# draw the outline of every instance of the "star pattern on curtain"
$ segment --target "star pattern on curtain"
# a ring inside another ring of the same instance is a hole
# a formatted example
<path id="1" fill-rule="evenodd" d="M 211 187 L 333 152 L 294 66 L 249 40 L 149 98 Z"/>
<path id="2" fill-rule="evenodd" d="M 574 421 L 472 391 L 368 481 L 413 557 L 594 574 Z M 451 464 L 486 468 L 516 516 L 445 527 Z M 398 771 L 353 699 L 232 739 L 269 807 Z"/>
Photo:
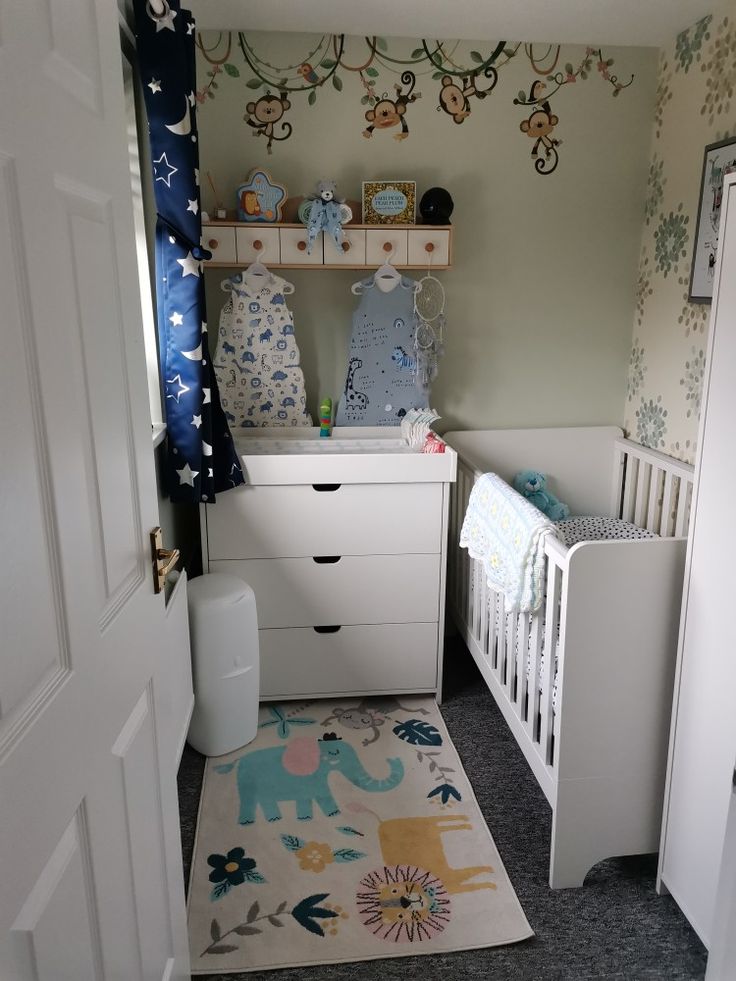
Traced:
<path id="1" fill-rule="evenodd" d="M 179 0 L 162 0 L 163 13 L 157 14 L 149 0 L 135 0 L 137 53 L 148 117 L 154 191 L 157 211 L 156 254 L 157 310 L 160 355 L 167 429 L 167 491 L 173 502 L 214 502 L 216 493 L 244 483 L 244 476 L 221 403 L 208 347 L 204 289 L 203 260 L 211 256 L 201 245 L 201 215 L 199 185 L 199 160 L 195 92 L 195 24 L 190 11 L 181 8 Z"/>

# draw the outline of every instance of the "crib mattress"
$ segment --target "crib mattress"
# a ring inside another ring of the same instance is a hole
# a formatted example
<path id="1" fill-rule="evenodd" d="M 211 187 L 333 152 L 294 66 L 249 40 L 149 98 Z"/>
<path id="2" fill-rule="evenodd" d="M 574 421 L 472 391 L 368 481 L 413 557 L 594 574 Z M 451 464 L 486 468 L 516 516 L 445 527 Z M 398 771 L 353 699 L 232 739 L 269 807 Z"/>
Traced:
<path id="1" fill-rule="evenodd" d="M 659 537 L 654 533 L 618 518 L 593 516 L 576 516 L 556 522 L 555 526 L 558 537 L 568 548 L 583 541 L 596 541 L 653 538 Z"/>

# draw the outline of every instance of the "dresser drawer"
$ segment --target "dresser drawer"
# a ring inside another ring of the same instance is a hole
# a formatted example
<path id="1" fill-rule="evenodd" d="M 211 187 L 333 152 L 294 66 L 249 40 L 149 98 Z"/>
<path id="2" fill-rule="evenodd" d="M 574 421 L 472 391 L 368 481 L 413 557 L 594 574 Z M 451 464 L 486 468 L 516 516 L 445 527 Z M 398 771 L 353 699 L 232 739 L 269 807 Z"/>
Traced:
<path id="1" fill-rule="evenodd" d="M 438 621 L 441 555 L 400 555 L 341 556 L 337 561 L 316 561 L 312 558 L 292 558 L 218 561 L 210 562 L 210 571 L 232 573 L 244 579 L 255 591 L 259 627 L 263 628 L 300 627 Z"/>
<path id="2" fill-rule="evenodd" d="M 426 266 L 430 264 L 434 266 L 448 265 L 450 260 L 449 249 L 450 235 L 449 230 L 427 229 L 408 230 L 408 264 Z"/>
<path id="3" fill-rule="evenodd" d="M 323 240 L 324 258 L 325 265 L 363 265 L 366 261 L 366 234 L 364 230 L 355 230 L 347 226 L 344 230 L 344 238 L 343 247 L 339 251 L 331 236 L 325 235 Z"/>
<path id="4" fill-rule="evenodd" d="M 236 260 L 236 247 L 235 228 L 226 226 L 221 227 L 204 225 L 202 232 L 202 240 L 204 247 L 212 252 L 211 262 L 230 263 L 234 264 Z"/>
<path id="5" fill-rule="evenodd" d="M 408 484 L 364 484 L 318 485 L 296 485 L 244 486 L 219 497 L 217 504 L 205 506 L 209 560 L 337 555 L 397 554 L 441 552 L 442 485 L 438 483 Z"/>
<path id="6" fill-rule="evenodd" d="M 344 626 L 334 633 L 319 633 L 311 629 L 263 629 L 259 631 L 261 685 L 261 699 L 323 695 L 343 695 L 373 692 L 428 691 L 437 689 L 438 623 L 403 623 L 391 624 Z"/>
<path id="7" fill-rule="evenodd" d="M 323 261 L 323 247 L 322 236 L 318 235 L 313 244 L 311 254 L 307 254 L 307 228 L 284 228 L 280 229 L 281 264 L 298 265 L 321 265 Z"/>
<path id="8" fill-rule="evenodd" d="M 388 226 L 382 228 L 366 230 L 366 262 L 370 265 L 381 265 L 387 260 L 393 248 L 393 255 L 390 262 L 395 266 L 407 264 L 407 230 L 395 229 Z M 389 250 L 385 246 L 390 246 Z"/>
<path id="9" fill-rule="evenodd" d="M 280 245 L 279 230 L 254 223 L 254 224 L 236 228 L 236 241 L 237 261 L 245 266 L 255 261 L 257 256 L 261 253 L 260 261 L 266 264 L 278 264 L 280 260 Z"/>

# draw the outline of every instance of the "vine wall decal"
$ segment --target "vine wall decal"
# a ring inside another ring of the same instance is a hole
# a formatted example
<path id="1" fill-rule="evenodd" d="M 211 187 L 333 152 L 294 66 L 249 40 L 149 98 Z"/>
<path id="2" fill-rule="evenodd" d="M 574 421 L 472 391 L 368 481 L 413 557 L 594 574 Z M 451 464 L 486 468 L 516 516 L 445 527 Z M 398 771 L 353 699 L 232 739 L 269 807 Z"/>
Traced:
<path id="1" fill-rule="evenodd" d="M 562 71 L 558 69 L 562 47 L 548 44 L 540 54 L 539 45 L 505 42 L 492 43 L 487 51 L 470 50 L 464 64 L 459 55 L 460 42 L 422 39 L 407 59 L 391 55 L 387 39 L 378 36 L 366 37 L 360 57 L 347 60 L 345 34 L 323 34 L 293 63 L 278 65 L 257 52 L 251 38 L 243 32 L 221 32 L 208 47 L 200 34 L 196 43 L 209 66 L 196 98 L 201 107 L 215 97 L 222 81 L 243 85 L 254 97 L 247 102 L 244 120 L 253 130 L 253 135 L 266 137 L 268 153 L 273 153 L 273 143 L 286 141 L 295 131 L 284 117 L 296 98 L 304 96 L 309 106 L 316 106 L 320 89 L 327 85 L 342 93 L 349 78 L 358 81 L 363 118 L 363 136 L 369 139 L 376 133 L 392 129 L 394 141 L 405 141 L 410 133 L 407 117 L 408 107 L 423 95 L 416 88 L 419 77 L 438 84 L 435 93 L 437 114 L 460 126 L 472 115 L 472 109 L 497 90 L 500 70 L 515 58 L 526 58 L 534 76 L 527 93 L 521 90 L 512 102 L 529 110 L 529 116 L 520 122 L 519 131 L 534 141 L 531 153 L 535 173 L 548 176 L 558 168 L 560 140 L 553 135 L 560 118 L 552 109 L 549 101 L 568 85 L 588 80 L 594 73 L 611 86 L 614 97 L 633 83 L 633 75 L 624 83 L 612 72 L 613 58 L 605 58 L 601 49 L 589 47 L 577 68 L 568 62 Z"/>

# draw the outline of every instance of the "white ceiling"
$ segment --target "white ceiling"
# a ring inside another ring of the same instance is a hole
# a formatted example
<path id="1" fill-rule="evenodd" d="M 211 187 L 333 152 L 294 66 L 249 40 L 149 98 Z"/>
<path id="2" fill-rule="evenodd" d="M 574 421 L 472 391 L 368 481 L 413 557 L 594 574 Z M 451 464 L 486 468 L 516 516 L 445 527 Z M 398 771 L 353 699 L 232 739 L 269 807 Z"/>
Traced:
<path id="1" fill-rule="evenodd" d="M 185 0 L 184 4 L 192 9 L 199 28 L 287 31 L 409 37 L 433 37 L 445 39 L 554 41 L 587 44 L 661 46 L 671 42 L 674 36 L 710 10 L 713 0 L 331 0 Z"/>

